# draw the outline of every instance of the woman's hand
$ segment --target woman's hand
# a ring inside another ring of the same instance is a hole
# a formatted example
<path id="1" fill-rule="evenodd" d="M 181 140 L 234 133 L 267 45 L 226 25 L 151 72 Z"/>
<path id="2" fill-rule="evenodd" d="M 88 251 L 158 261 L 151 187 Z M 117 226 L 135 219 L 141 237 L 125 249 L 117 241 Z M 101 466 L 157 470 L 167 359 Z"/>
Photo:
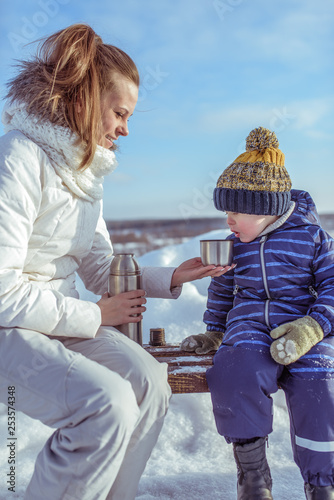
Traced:
<path id="1" fill-rule="evenodd" d="M 186 282 L 192 281 L 206 277 L 216 277 L 220 276 L 225 273 L 234 268 L 236 264 L 232 264 L 231 266 L 216 266 L 212 265 L 204 266 L 202 262 L 200 257 L 196 257 L 186 261 L 181 264 L 174 272 L 171 283 L 171 287 L 179 286 Z"/>
<path id="2" fill-rule="evenodd" d="M 133 291 L 125 292 L 109 298 L 107 291 L 97 303 L 101 310 L 101 316 L 102 318 L 101 325 L 106 326 L 116 326 L 128 323 L 136 323 L 142 320 L 142 313 L 147 309 L 142 305 L 146 303 L 145 294 L 145 290 L 137 290 Z"/>

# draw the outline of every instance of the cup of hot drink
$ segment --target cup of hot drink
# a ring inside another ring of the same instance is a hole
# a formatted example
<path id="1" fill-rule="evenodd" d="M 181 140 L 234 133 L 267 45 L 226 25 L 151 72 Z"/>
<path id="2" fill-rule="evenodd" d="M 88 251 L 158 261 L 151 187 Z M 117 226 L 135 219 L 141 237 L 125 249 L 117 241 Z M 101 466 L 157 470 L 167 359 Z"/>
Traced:
<path id="1" fill-rule="evenodd" d="M 201 258 L 203 265 L 207 265 L 226 266 L 231 265 L 233 261 L 233 240 L 200 240 L 200 252 Z"/>

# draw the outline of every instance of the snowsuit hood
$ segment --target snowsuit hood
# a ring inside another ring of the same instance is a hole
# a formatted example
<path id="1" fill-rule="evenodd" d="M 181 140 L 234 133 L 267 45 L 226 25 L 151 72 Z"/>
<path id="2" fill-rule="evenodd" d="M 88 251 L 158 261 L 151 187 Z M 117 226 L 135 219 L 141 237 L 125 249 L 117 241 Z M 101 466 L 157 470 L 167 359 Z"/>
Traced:
<path id="1" fill-rule="evenodd" d="M 296 203 L 295 208 L 293 212 L 289 218 L 289 223 L 297 226 L 302 225 L 307 225 L 311 224 L 313 225 L 320 226 L 320 219 L 314 202 L 311 196 L 308 192 L 304 191 L 296 190 L 291 190 L 291 199 Z"/>

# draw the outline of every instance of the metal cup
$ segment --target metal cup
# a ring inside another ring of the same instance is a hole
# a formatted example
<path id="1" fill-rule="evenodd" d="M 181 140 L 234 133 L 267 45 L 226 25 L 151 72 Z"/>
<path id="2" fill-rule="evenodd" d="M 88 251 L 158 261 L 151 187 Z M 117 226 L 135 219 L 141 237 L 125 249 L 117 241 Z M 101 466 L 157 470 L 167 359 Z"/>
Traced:
<path id="1" fill-rule="evenodd" d="M 166 345 L 165 336 L 165 332 L 164 328 L 151 328 L 150 331 L 150 345 L 155 346 L 164 346 Z"/>
<path id="2" fill-rule="evenodd" d="M 233 240 L 200 240 L 200 249 L 201 257 L 203 265 L 207 265 L 226 266 L 231 265 L 233 261 Z"/>

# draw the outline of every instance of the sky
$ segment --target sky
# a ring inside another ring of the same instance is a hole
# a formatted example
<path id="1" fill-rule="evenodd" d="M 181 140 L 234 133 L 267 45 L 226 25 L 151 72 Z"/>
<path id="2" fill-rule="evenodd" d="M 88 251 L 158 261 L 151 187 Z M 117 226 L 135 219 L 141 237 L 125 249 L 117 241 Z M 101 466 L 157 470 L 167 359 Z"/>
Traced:
<path id="1" fill-rule="evenodd" d="M 14 59 L 25 59 L 34 55 L 36 47 L 32 42 L 74 23 L 86 22 L 108 43 L 118 46 L 129 54 L 137 65 L 141 78 L 138 103 L 129 123 L 130 135 L 119 140 L 118 167 L 104 182 L 104 214 L 106 219 L 181 218 L 224 216 L 213 207 L 212 193 L 220 174 L 245 148 L 245 138 L 254 127 L 262 126 L 274 131 L 278 138 L 294 188 L 310 191 L 320 213 L 334 212 L 333 190 L 334 182 L 332 155 L 334 122 L 333 65 L 334 41 L 334 3 L 330 0 L 206 0 L 124 0 L 120 2 L 101 0 L 92 1 L 84 0 L 11 0 L 0 5 L 0 111 L 3 107 L 7 81 L 15 74 Z"/>

